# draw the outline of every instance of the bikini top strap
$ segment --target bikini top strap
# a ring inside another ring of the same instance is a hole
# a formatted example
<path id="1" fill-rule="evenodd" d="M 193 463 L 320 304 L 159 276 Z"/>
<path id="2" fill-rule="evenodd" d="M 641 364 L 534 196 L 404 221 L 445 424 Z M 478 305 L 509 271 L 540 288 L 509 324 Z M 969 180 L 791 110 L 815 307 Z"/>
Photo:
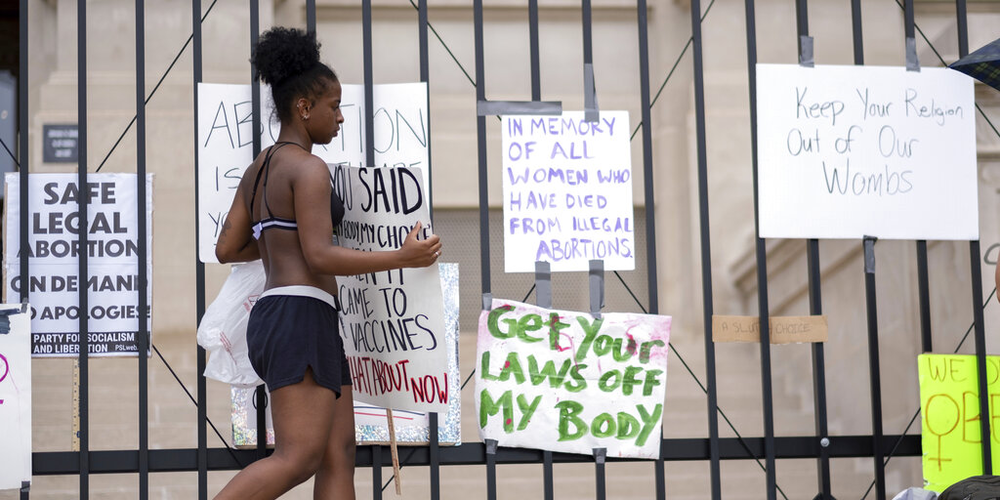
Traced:
<path id="1" fill-rule="evenodd" d="M 293 143 L 281 141 L 276 143 L 269 148 L 262 165 L 257 173 L 252 191 L 252 195 L 250 203 L 251 218 L 258 186 L 260 182 L 262 174 L 267 170 L 269 171 L 269 164 L 272 157 L 276 152 L 279 149 L 284 146 Z M 266 193 L 266 189 L 269 173 L 264 175 L 264 191 L 262 196 L 264 200 L 265 207 L 268 217 L 272 214 L 267 202 Z"/>

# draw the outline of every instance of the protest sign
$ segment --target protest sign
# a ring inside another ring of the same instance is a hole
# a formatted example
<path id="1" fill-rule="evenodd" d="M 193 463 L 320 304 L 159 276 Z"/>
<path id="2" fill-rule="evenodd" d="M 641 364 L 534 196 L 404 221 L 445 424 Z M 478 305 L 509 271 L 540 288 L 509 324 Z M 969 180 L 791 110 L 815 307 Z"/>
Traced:
<path id="1" fill-rule="evenodd" d="M 31 312 L 32 355 L 42 357 L 76 357 L 79 349 L 79 289 L 84 286 L 88 292 L 88 325 L 89 354 L 96 356 L 135 356 L 138 352 L 139 320 L 145 320 L 149 326 L 152 288 L 152 174 L 146 177 L 146 200 L 137 200 L 136 174 L 88 174 L 88 188 L 80 192 L 75 174 L 29 174 L 29 181 L 29 236 L 29 278 L 27 282 Z M 19 174 L 7 174 L 8 198 L 5 271 L 7 300 L 17 300 L 24 285 L 20 276 L 20 211 Z M 138 210 L 140 201 L 145 203 L 146 241 L 147 311 L 139 311 L 139 257 Z M 77 202 L 84 196 L 88 198 L 87 224 L 81 224 Z M 78 276 L 80 253 L 87 255 L 87 276 Z M 81 248 L 77 238 L 83 228 L 88 238 L 86 248 Z"/>
<path id="2" fill-rule="evenodd" d="M 973 79 L 949 69 L 926 68 L 914 73 L 901 67 L 768 65 L 757 64 L 757 138 L 759 173 L 758 194 L 761 238 L 864 238 L 978 240 L 977 176 Z"/>
<path id="3" fill-rule="evenodd" d="M 505 272 L 534 272 L 536 260 L 550 262 L 551 271 L 587 271 L 591 259 L 602 259 L 606 270 L 633 270 L 635 263 L 635 230 L 632 195 L 628 113 L 624 111 L 602 111 L 597 122 L 585 122 L 584 112 L 567 112 L 559 116 L 504 116 L 502 123 Z"/>
<path id="4" fill-rule="evenodd" d="M 199 260 L 216 264 L 215 243 L 244 171 L 253 160 L 252 142 L 253 138 L 251 87 L 247 85 L 212 84 L 200 83 L 198 87 L 198 201 Z M 404 166 L 424 169 L 423 187 L 429 185 L 427 177 L 429 131 L 426 83 L 374 85 L 374 134 L 375 166 Z M 364 85 L 346 85 L 342 86 L 341 109 L 345 119 L 337 136 L 329 145 L 315 145 L 312 152 L 329 163 L 365 167 Z M 274 143 L 280 130 L 273 109 L 269 88 L 262 85 L 262 122 L 261 145 L 266 148 Z"/>
<path id="5" fill-rule="evenodd" d="M 605 313 L 599 319 L 585 313 L 551 310 L 513 301 L 493 299 L 491 309 L 480 315 L 476 371 L 476 405 L 481 438 L 497 440 L 500 446 L 536 448 L 562 452 L 591 454 L 594 448 L 606 448 L 608 457 L 658 458 L 659 452 L 671 317 L 624 313 Z"/>
<path id="6" fill-rule="evenodd" d="M 338 293 L 342 306 L 342 334 L 351 371 L 354 393 L 357 400 L 392 409 L 440 412 L 446 411 L 450 394 L 447 369 L 447 352 L 445 347 L 444 310 L 438 266 L 410 268 L 338 278 Z M 346 215 L 336 230 L 340 245 L 362 251 L 391 251 L 400 248 L 408 234 L 419 221 L 423 224 L 418 239 L 424 239 L 432 234 L 428 201 L 421 186 L 422 172 L 406 167 L 374 168 L 336 166 L 334 174 L 335 191 L 344 203 Z"/>
<path id="7" fill-rule="evenodd" d="M 977 361 L 975 355 L 920 354 L 918 360 L 922 424 L 923 475 L 926 489 L 941 492 L 949 486 L 970 476 L 983 474 Z M 993 400 L 1000 395 L 1000 356 L 986 356 L 986 369 L 989 397 L 990 440 L 992 463 L 999 463 L 1000 457 L 1000 414 Z"/>
<path id="8" fill-rule="evenodd" d="M 445 310 L 445 347 L 447 351 L 449 387 L 458 388 L 461 382 L 458 363 L 459 315 L 458 265 L 453 263 L 439 263 Z M 232 386 L 232 418 L 234 445 L 238 447 L 255 446 L 257 429 L 256 408 L 254 400 L 255 389 Z M 356 441 L 360 445 L 389 443 L 389 434 L 385 409 L 356 401 L 354 407 Z M 396 410 L 393 414 L 397 443 L 407 445 L 423 445 L 429 443 L 429 420 L 428 413 Z M 438 432 L 440 444 L 460 444 L 461 404 L 461 392 L 456 389 L 449 395 L 447 412 L 439 415 Z M 269 407 L 266 411 L 268 444 L 275 443 Z"/>
<path id="9" fill-rule="evenodd" d="M 822 314 L 812 316 L 769 316 L 769 323 L 770 344 L 806 343 L 826 342 L 828 337 L 827 317 Z M 713 342 L 760 342 L 759 317 L 751 316 L 712 315 L 712 322 Z"/>
<path id="10" fill-rule="evenodd" d="M 32 445 L 31 406 L 31 342 L 29 317 L 27 313 L 21 313 L 21 306 L 17 304 L 0 305 L 0 427 L 3 431 L 0 436 L 0 490 L 17 488 L 21 488 L 23 480 L 30 482 L 32 473 L 31 462 Z"/>

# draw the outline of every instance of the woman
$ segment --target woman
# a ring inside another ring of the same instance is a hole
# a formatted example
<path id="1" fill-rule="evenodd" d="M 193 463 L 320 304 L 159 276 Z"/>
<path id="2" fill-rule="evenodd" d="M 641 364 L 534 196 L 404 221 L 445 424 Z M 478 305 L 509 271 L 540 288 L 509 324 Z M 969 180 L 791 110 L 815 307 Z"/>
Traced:
<path id="1" fill-rule="evenodd" d="M 353 481 L 355 444 L 352 396 L 349 373 L 337 322 L 335 276 L 360 274 L 405 267 L 424 267 L 435 263 L 442 247 L 437 236 L 418 241 L 419 222 L 399 250 L 388 252 L 361 252 L 333 245 L 332 232 L 344 214 L 343 204 L 332 191 L 329 169 L 324 161 L 310 153 L 313 144 L 327 144 L 335 137 L 344 118 L 340 108 L 341 86 L 334 72 L 319 60 L 319 45 L 314 36 L 295 29 L 273 28 L 261 36 L 251 58 L 262 81 L 270 85 L 281 128 L 276 144 L 262 152 L 244 173 L 217 243 L 216 252 L 221 263 L 262 259 L 266 274 L 265 292 L 252 310 L 246 335 L 252 364 L 270 390 L 276 445 L 274 454 L 245 468 L 218 494 L 217 499 L 273 499 L 316 474 L 314 499 L 354 499 Z"/>

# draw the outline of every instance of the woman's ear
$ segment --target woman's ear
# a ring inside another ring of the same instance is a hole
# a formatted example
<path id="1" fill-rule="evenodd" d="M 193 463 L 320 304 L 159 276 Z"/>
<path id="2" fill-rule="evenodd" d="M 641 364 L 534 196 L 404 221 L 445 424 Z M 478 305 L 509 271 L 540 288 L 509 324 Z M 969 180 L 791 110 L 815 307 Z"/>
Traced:
<path id="1" fill-rule="evenodd" d="M 296 108 L 300 119 L 304 121 L 309 119 L 309 115 L 311 104 L 309 100 L 301 96 L 296 103 Z"/>

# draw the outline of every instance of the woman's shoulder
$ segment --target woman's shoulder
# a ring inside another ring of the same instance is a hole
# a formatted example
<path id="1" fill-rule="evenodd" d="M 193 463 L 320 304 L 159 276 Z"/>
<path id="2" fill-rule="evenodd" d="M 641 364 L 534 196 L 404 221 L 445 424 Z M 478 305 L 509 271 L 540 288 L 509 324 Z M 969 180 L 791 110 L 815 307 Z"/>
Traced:
<path id="1" fill-rule="evenodd" d="M 304 151 L 300 151 L 295 158 L 289 158 L 296 163 L 292 173 L 296 179 L 311 182 L 319 180 L 325 180 L 329 175 L 329 168 L 324 160 L 313 154 Z"/>

